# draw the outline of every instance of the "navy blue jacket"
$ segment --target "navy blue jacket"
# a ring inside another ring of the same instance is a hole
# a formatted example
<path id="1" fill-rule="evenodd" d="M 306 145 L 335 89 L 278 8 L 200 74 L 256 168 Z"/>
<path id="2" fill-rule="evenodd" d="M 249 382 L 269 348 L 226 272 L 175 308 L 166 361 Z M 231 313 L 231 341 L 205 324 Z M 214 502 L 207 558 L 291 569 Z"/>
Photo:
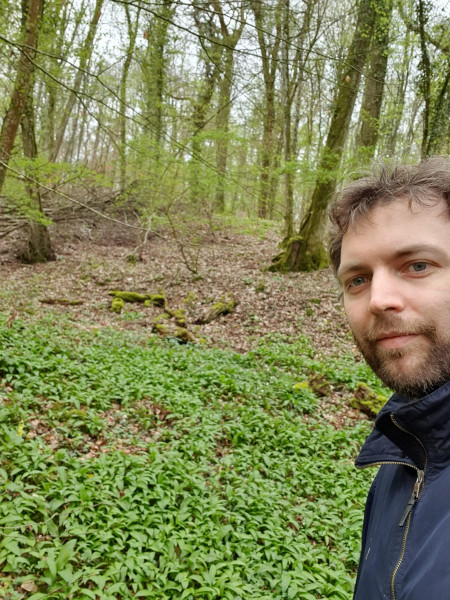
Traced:
<path id="1" fill-rule="evenodd" d="M 445 600 L 450 598 L 450 381 L 443 386 L 424 398 L 412 402 L 395 394 L 386 404 L 377 417 L 374 429 L 365 442 L 356 461 L 356 466 L 362 468 L 373 465 L 381 465 L 370 490 L 365 511 L 361 557 L 353 600 Z"/>

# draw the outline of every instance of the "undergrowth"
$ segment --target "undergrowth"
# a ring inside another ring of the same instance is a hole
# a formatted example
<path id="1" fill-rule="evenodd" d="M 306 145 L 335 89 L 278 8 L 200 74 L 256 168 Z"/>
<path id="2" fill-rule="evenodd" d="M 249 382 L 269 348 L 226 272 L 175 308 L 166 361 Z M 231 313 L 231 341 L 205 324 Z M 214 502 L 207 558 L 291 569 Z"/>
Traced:
<path id="1" fill-rule="evenodd" d="M 339 431 L 315 417 L 318 400 L 307 385 L 298 385 L 311 370 L 322 373 L 332 383 L 351 387 L 366 374 L 351 359 L 323 363 L 314 358 L 309 340 L 300 339 L 293 345 L 271 338 L 246 355 L 161 341 L 150 336 L 104 330 L 83 330 L 60 320 L 6 322 L 6 317 L 0 321 L 0 509 L 0 598 L 39 600 L 152 598 L 273 600 L 283 598 L 348 600 L 351 596 L 359 551 L 363 506 L 371 473 L 355 471 L 352 460 L 369 429 L 368 421 Z"/>

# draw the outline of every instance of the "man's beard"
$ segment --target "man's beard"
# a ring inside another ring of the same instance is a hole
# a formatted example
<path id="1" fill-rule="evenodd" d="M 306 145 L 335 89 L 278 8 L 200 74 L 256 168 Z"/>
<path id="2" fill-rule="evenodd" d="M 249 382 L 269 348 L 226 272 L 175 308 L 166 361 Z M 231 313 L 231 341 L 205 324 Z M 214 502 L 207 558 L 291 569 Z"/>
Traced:
<path id="1" fill-rule="evenodd" d="M 364 336 L 358 337 L 354 336 L 357 345 L 368 364 L 383 382 L 387 386 L 396 392 L 408 398 L 419 398 L 428 394 L 450 380 L 450 339 L 440 339 L 436 327 L 422 321 L 411 324 L 404 323 L 402 319 L 392 315 L 379 317 L 376 323 Z M 424 350 L 413 346 L 415 341 L 405 347 L 388 349 L 380 347 L 376 340 L 385 333 L 394 331 L 400 335 L 416 334 L 422 336 L 429 341 Z M 399 362 L 404 357 L 412 363 L 406 371 L 402 369 Z"/>

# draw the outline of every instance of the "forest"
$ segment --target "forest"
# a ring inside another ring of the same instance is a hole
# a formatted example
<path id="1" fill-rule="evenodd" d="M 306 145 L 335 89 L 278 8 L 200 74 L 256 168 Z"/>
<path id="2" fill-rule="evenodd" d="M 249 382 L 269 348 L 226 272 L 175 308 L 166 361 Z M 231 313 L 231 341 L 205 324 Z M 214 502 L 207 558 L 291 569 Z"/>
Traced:
<path id="1" fill-rule="evenodd" d="M 346 321 L 339 290 L 326 256 L 327 208 L 335 193 L 378 161 L 415 163 L 431 155 L 450 153 L 450 9 L 447 0 L 210 0 L 0 0 L 0 514 L 0 600 L 172 600 L 351 600 L 357 571 L 365 499 L 376 469 L 356 470 L 354 460 L 389 392 L 361 358 Z"/>
<path id="2" fill-rule="evenodd" d="M 1 237 L 22 230 L 28 239 L 22 258 L 30 263 L 54 258 L 49 227 L 85 211 L 124 221 L 141 233 L 141 243 L 162 230 L 189 255 L 210 233 L 216 219 L 228 214 L 277 221 L 280 228 L 280 253 L 268 259 L 274 271 L 308 271 L 327 265 L 323 242 L 326 225 L 326 207 L 337 187 L 367 166 L 374 157 L 413 162 L 430 155 L 449 152 L 450 71 L 449 4 L 424 0 L 308 0 L 159 2 L 112 0 L 25 0 L 20 3 L 2 0 L 0 22 L 1 79 L 0 188 L 2 210 Z M 189 268 L 195 270 L 195 261 L 187 257 Z"/>

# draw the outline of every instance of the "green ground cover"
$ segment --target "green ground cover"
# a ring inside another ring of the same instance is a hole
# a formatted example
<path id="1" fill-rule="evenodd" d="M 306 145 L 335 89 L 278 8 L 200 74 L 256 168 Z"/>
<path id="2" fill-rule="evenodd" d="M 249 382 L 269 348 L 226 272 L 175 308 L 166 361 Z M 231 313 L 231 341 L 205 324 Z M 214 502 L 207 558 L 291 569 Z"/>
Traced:
<path id="1" fill-rule="evenodd" d="M 319 401 L 305 381 L 312 370 L 351 390 L 360 380 L 371 380 L 366 368 L 349 357 L 336 362 L 315 359 L 309 339 L 297 339 L 294 343 L 274 337 L 263 340 L 253 351 L 245 354 L 162 341 L 151 336 L 78 327 L 57 317 L 37 322 L 32 319 L 8 321 L 5 315 L 0 323 L 0 598 L 40 600 L 153 598 L 274 600 L 284 598 L 349 600 L 358 558 L 363 505 L 372 473 L 355 471 L 352 461 L 371 425 L 366 421 L 337 431 L 315 415 Z"/>

